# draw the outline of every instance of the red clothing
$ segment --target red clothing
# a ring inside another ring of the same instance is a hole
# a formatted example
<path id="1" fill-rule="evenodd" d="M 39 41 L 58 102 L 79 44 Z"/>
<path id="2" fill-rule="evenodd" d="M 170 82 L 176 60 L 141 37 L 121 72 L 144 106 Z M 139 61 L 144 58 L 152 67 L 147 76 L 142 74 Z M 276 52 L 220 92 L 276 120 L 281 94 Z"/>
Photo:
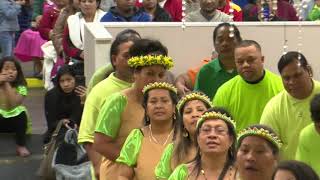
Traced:
<path id="1" fill-rule="evenodd" d="M 49 33 L 53 28 L 58 17 L 60 13 L 60 10 L 55 7 L 53 7 L 51 8 L 43 14 L 42 18 L 39 25 L 38 30 L 40 34 L 41 37 L 46 40 L 50 40 Z"/>
<path id="2" fill-rule="evenodd" d="M 182 0 L 167 0 L 165 3 L 163 8 L 169 13 L 171 17 L 173 22 L 181 22 L 182 18 Z M 139 2 L 139 0 L 137 0 L 135 5 L 138 7 L 142 7 L 142 3 Z"/>
<path id="3" fill-rule="evenodd" d="M 69 57 L 79 60 L 84 60 L 80 57 L 80 53 L 81 54 L 83 50 L 79 49 L 73 45 L 73 44 L 69 36 L 69 33 L 68 24 L 66 24 L 64 30 L 63 36 L 63 40 L 62 45 L 63 43 L 63 49 L 66 55 Z"/>
<path id="4" fill-rule="evenodd" d="M 222 8 L 217 8 L 221 11 L 229 15 L 231 14 L 229 10 L 232 8 L 234 10 L 233 13 L 233 21 L 242 21 L 243 16 L 242 11 L 240 7 L 240 6 L 237 5 L 233 3 L 228 0 L 226 0 L 226 5 Z"/>

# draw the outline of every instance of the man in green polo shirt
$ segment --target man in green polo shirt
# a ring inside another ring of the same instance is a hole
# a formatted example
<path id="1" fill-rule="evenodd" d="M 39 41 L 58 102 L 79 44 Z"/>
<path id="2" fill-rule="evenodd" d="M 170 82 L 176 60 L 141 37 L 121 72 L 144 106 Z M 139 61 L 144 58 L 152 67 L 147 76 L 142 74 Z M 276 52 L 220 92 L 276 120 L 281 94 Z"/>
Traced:
<path id="1" fill-rule="evenodd" d="M 262 54 L 260 45 L 256 41 L 250 40 L 243 40 L 235 47 L 235 61 L 237 70 L 239 74 L 221 86 L 218 90 L 214 98 L 213 103 L 214 106 L 218 106 L 226 108 L 231 114 L 236 122 L 237 132 L 251 125 L 259 123 L 261 115 L 265 106 L 270 99 L 281 91 L 283 88 L 280 77 L 264 68 L 264 57 Z"/>
<path id="2" fill-rule="evenodd" d="M 104 103 L 110 95 L 114 93 L 130 87 L 133 81 L 132 76 L 133 78 L 132 72 L 127 63 L 129 56 L 129 49 L 133 44 L 136 40 L 140 38 L 139 34 L 130 32 L 126 33 L 119 33 L 114 42 L 112 43 L 110 52 L 111 62 L 114 72 L 110 74 L 107 78 L 103 80 L 93 87 L 86 100 L 80 126 L 78 139 L 78 143 L 83 144 L 93 165 L 96 178 L 99 177 L 99 172 L 101 157 L 95 150 L 94 152 L 92 145 L 94 141 L 94 132 L 98 115 L 101 108 Z"/>
<path id="3" fill-rule="evenodd" d="M 211 61 L 202 67 L 198 73 L 194 89 L 195 90 L 204 92 L 206 95 L 212 99 L 214 97 L 217 90 L 221 85 L 232 78 L 237 75 L 236 67 L 234 60 L 234 48 L 242 39 L 240 33 L 238 29 L 235 25 L 231 25 L 228 23 L 222 23 L 217 26 L 214 30 L 213 35 L 213 41 L 215 49 L 218 54 L 217 58 Z M 229 31 L 233 29 L 233 31 Z"/>
<path id="4" fill-rule="evenodd" d="M 278 69 L 281 75 L 283 84 L 285 89 L 269 101 L 262 114 L 260 123 L 270 126 L 278 135 L 282 141 L 283 145 L 280 150 L 280 156 L 282 160 L 290 160 L 295 159 L 295 156 L 298 145 L 299 134 L 301 130 L 312 122 L 310 111 L 310 103 L 313 97 L 320 92 L 320 83 L 312 79 L 312 70 L 303 54 L 293 51 L 282 56 L 278 63 Z"/>

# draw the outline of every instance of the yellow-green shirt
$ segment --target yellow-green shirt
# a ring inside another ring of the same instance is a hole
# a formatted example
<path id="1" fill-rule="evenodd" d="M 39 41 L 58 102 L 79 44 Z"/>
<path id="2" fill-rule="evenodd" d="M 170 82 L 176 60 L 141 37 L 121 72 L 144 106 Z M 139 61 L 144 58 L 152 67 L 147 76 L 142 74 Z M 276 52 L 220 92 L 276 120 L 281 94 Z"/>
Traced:
<path id="1" fill-rule="evenodd" d="M 87 87 L 87 94 L 89 94 L 95 85 L 96 85 L 100 82 L 107 78 L 110 73 L 114 71 L 112 66 L 111 63 L 110 63 L 105 66 L 103 66 L 97 69 L 92 76 Z"/>
<path id="2" fill-rule="evenodd" d="M 297 149 L 296 156 L 296 160 L 301 161 L 306 163 L 314 169 L 318 175 L 319 177 L 320 175 L 320 158 L 319 154 L 320 150 L 320 135 L 315 128 L 314 122 L 303 129 L 300 134 L 298 147 Z"/>
<path id="3" fill-rule="evenodd" d="M 293 97 L 284 90 L 276 96 L 269 101 L 265 108 L 261 117 L 260 123 L 270 126 L 277 134 L 283 142 L 283 145 L 281 149 L 281 159 L 286 160 L 291 160 L 295 159 L 296 150 L 298 145 L 299 134 L 302 129 L 311 123 L 310 102 L 314 95 L 320 92 L 320 83 L 314 80 L 314 87 L 311 95 L 308 97 L 302 100 L 297 99 Z"/>
<path id="4" fill-rule="evenodd" d="M 259 123 L 261 115 L 265 106 L 270 99 L 274 96 L 278 94 L 283 88 L 281 78 L 277 75 L 265 69 L 265 74 L 263 79 L 259 83 L 251 84 L 247 82 L 239 75 L 233 78 L 227 82 L 222 85 L 218 90 L 213 100 L 213 105 L 225 108 L 229 112 L 230 112 L 236 122 L 237 132 L 251 125 Z"/>
<path id="5" fill-rule="evenodd" d="M 78 138 L 78 142 L 80 143 L 89 142 L 93 143 L 94 137 L 94 133 L 97 121 L 98 116 L 100 112 L 101 107 L 111 94 L 115 93 L 127 88 L 131 87 L 131 83 L 126 82 L 115 77 L 113 72 L 109 77 L 99 83 L 94 87 L 89 95 L 86 100 L 82 117 L 79 133 Z"/>

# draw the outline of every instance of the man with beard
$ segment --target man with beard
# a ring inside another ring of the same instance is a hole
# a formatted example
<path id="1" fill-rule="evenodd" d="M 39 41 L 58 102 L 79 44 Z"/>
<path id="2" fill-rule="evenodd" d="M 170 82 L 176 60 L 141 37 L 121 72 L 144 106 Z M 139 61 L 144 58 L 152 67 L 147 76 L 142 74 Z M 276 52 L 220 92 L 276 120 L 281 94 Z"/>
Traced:
<path id="1" fill-rule="evenodd" d="M 226 14 L 218 10 L 217 9 L 219 5 L 218 0 L 200 0 L 200 9 L 192 12 L 187 15 L 186 17 L 186 21 L 189 22 L 229 22 L 233 20 Z"/>
<path id="2" fill-rule="evenodd" d="M 133 0 L 115 0 L 116 4 L 116 6 L 110 8 L 110 9 L 107 14 L 106 14 L 101 18 L 101 22 L 148 22 L 152 20 L 150 16 L 146 13 L 138 10 L 139 9 L 135 7 L 135 1 Z"/>

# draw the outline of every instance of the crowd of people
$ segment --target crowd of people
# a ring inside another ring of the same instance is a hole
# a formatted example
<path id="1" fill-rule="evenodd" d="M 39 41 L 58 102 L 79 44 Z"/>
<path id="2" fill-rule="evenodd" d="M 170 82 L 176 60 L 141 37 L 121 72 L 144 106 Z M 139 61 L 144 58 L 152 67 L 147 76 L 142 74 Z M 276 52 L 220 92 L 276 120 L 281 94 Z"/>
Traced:
<path id="1" fill-rule="evenodd" d="M 276 1 L 259 0 L 242 3 L 241 7 L 228 0 L 196 0 L 186 1 L 183 9 L 181 0 L 166 0 L 160 1 L 150 0 L 138 1 L 116 0 L 36 0 L 1 0 L 0 5 L 0 45 L 1 50 L 0 71 L 0 132 L 15 132 L 17 156 L 28 157 L 31 153 L 26 146 L 26 135 L 30 128 L 30 119 L 27 108 L 22 103 L 28 92 L 26 81 L 20 64 L 29 61 L 35 61 L 35 75 L 44 77 L 46 91 L 44 109 L 47 127 L 42 144 L 49 144 L 59 123 L 62 123 L 62 137 L 68 129 L 78 129 L 78 144 L 83 146 L 91 163 L 91 179 L 138 179 L 142 180 L 157 179 L 183 180 L 188 179 L 276 180 L 291 179 L 318 180 L 320 175 L 320 159 L 317 154 L 320 149 L 320 83 L 313 79 L 313 71 L 305 56 L 301 52 L 291 51 L 280 56 L 278 63 L 279 76 L 263 67 L 265 60 L 261 45 L 254 40 L 244 40 L 237 26 L 227 22 L 234 21 L 280 21 L 315 20 L 320 18 L 319 0 L 301 2 L 306 6 L 297 14 L 294 5 L 295 1 L 280 0 Z M 196 22 L 223 22 L 213 29 L 213 43 L 215 51 L 209 58 L 204 59 L 199 67 L 192 67 L 175 78 L 170 70 L 174 65 L 174 60 L 169 55 L 168 49 L 158 40 L 144 38 L 133 29 L 124 29 L 114 38 L 110 50 L 110 63 L 96 70 L 88 85 L 85 85 L 84 70 L 84 24 L 88 22 L 115 22 L 182 21 L 184 12 L 187 12 L 184 20 Z"/>

